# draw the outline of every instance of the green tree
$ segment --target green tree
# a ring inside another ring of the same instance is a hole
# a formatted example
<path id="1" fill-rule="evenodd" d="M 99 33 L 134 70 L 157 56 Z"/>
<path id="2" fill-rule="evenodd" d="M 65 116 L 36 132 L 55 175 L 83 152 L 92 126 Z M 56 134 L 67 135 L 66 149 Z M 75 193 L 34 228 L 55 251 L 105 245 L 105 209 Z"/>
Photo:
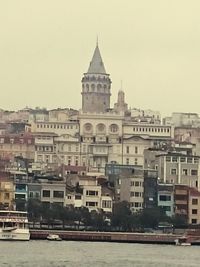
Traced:
<path id="1" fill-rule="evenodd" d="M 167 217 L 163 211 L 163 210 L 158 207 L 154 207 L 156 208 L 145 208 L 145 209 L 141 211 L 140 216 L 140 223 L 142 227 L 146 228 L 150 227 L 151 228 L 156 228 L 158 226 L 159 222 L 165 221 Z"/>
<path id="2" fill-rule="evenodd" d="M 180 215 L 177 214 L 173 216 L 171 221 L 174 227 L 174 228 L 178 228 L 185 227 L 188 225 L 187 221 L 187 217 L 183 215 L 180 214 Z"/>
<path id="3" fill-rule="evenodd" d="M 28 200 L 27 204 L 27 208 L 28 214 L 30 221 L 34 222 L 33 223 L 33 228 L 35 224 L 35 223 L 39 221 L 40 221 L 42 214 L 42 207 L 41 209 L 42 204 L 40 200 L 36 199 L 32 199 L 32 198 Z"/>
<path id="4" fill-rule="evenodd" d="M 130 225 L 130 219 L 131 213 L 129 205 L 129 203 L 125 201 L 121 202 L 116 202 L 113 207 L 113 213 L 111 219 L 111 223 L 113 227 L 118 229 L 119 231 L 122 230 L 126 231 L 129 227 Z"/>

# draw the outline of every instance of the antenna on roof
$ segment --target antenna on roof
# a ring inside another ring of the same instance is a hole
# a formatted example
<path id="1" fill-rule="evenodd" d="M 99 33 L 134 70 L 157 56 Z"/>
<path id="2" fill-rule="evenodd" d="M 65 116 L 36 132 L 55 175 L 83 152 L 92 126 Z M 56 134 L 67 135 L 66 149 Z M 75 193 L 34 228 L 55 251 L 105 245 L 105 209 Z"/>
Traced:
<path id="1" fill-rule="evenodd" d="M 98 45 L 98 36 L 97 34 L 96 45 L 97 47 Z"/>

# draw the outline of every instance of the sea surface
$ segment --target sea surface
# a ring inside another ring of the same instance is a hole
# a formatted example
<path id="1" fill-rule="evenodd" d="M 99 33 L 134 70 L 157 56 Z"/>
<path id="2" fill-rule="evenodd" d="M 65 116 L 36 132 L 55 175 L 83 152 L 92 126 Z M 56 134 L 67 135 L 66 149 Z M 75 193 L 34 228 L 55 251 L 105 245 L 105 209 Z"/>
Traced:
<path id="1" fill-rule="evenodd" d="M 131 244 L 117 243 L 83 242 L 63 241 L 59 242 L 53 241 L 38 241 L 20 242 L 0 241 L 0 267 L 14 266 L 23 267 L 63 267 L 68 266 L 77 267 L 87 267 L 85 266 L 94 267 L 106 266 L 123 267 L 129 266 L 140 267 L 184 267 L 195 267 L 200 266 L 200 246 L 182 247 L 178 247 L 171 245 Z"/>

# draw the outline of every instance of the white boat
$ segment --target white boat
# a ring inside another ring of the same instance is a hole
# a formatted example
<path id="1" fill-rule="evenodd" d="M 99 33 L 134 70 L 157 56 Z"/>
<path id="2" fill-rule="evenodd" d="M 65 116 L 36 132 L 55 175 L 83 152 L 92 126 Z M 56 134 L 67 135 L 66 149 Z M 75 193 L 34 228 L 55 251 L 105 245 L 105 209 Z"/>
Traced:
<path id="1" fill-rule="evenodd" d="M 60 236 L 56 234 L 49 234 L 47 237 L 48 240 L 51 241 L 62 241 L 62 237 L 61 239 Z"/>
<path id="2" fill-rule="evenodd" d="M 0 210 L 0 240 L 17 240 L 26 241 L 30 240 L 30 234 L 28 224 L 27 212 L 18 211 Z"/>
<path id="3" fill-rule="evenodd" d="M 191 246 L 191 243 L 187 241 L 187 237 L 185 236 L 184 236 L 177 238 L 175 241 L 175 245 L 180 246 Z"/>

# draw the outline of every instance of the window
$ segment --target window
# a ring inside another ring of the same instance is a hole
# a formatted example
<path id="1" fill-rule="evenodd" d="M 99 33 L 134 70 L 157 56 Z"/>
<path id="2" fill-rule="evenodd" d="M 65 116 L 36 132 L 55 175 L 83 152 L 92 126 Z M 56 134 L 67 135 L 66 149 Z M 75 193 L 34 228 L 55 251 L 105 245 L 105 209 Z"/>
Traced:
<path id="1" fill-rule="evenodd" d="M 194 158 L 194 163 L 197 164 L 199 163 L 199 158 Z"/>
<path id="2" fill-rule="evenodd" d="M 180 160 L 180 162 L 185 162 L 186 160 L 186 158 L 185 157 L 181 157 Z"/>
<path id="3" fill-rule="evenodd" d="M 98 202 L 86 202 L 86 206 L 93 207 L 98 206 Z"/>
<path id="4" fill-rule="evenodd" d="M 143 193 L 141 192 L 131 192 L 130 195 L 132 197 L 142 197 L 143 195 Z"/>
<path id="5" fill-rule="evenodd" d="M 71 157 L 68 157 L 68 165 L 71 165 Z"/>
<path id="6" fill-rule="evenodd" d="M 176 175 L 177 173 L 177 169 L 171 169 L 171 175 Z"/>
<path id="7" fill-rule="evenodd" d="M 102 208 L 111 208 L 112 206 L 112 204 L 110 200 L 103 200 L 102 203 Z"/>
<path id="8" fill-rule="evenodd" d="M 167 156 L 166 158 L 166 162 L 171 162 L 171 157 Z"/>
<path id="9" fill-rule="evenodd" d="M 160 195 L 159 198 L 160 201 L 171 201 L 171 196 L 167 195 Z"/>
<path id="10" fill-rule="evenodd" d="M 140 182 L 139 181 L 135 181 L 135 185 L 136 187 L 140 186 Z"/>
<path id="11" fill-rule="evenodd" d="M 26 199 L 26 198 L 25 194 L 15 194 L 15 199 Z"/>
<path id="12" fill-rule="evenodd" d="M 129 158 L 126 158 L 126 165 L 129 165 Z"/>
<path id="13" fill-rule="evenodd" d="M 193 163 L 193 161 L 191 157 L 188 157 L 187 159 L 187 163 Z"/>
<path id="14" fill-rule="evenodd" d="M 197 224 L 197 219 L 193 219 L 191 220 L 192 224 Z"/>
<path id="15" fill-rule="evenodd" d="M 191 170 L 191 175 L 193 176 L 197 176 L 198 175 L 198 171 L 196 170 Z"/>
<path id="16" fill-rule="evenodd" d="M 87 190 L 86 193 L 87 196 L 98 196 L 98 191 Z"/>
<path id="17" fill-rule="evenodd" d="M 81 195 L 75 195 L 75 200 L 81 200 Z"/>
<path id="18" fill-rule="evenodd" d="M 163 209 L 166 211 L 171 212 L 171 207 L 169 206 L 163 206 Z"/>
<path id="19" fill-rule="evenodd" d="M 188 170 L 187 169 L 183 169 L 182 172 L 183 175 L 188 175 Z"/>
<path id="20" fill-rule="evenodd" d="M 118 125 L 114 124 L 110 125 L 110 130 L 113 134 L 114 133 L 118 131 Z"/>
<path id="21" fill-rule="evenodd" d="M 139 208 L 137 207 L 142 207 L 142 203 L 138 202 L 135 202 L 134 205 L 134 207 Z"/>
<path id="22" fill-rule="evenodd" d="M 138 154 L 138 147 L 135 147 L 135 154 Z"/>
<path id="23" fill-rule="evenodd" d="M 129 146 L 126 146 L 126 153 L 129 154 Z"/>
<path id="24" fill-rule="evenodd" d="M 135 159 L 135 165 L 139 164 L 138 163 L 138 159 L 136 157 Z"/>
<path id="25" fill-rule="evenodd" d="M 198 205 L 198 199 L 193 198 L 192 201 L 192 205 Z"/>
<path id="26" fill-rule="evenodd" d="M 56 198 L 64 198 L 64 191 L 53 191 L 53 197 Z"/>
<path id="27" fill-rule="evenodd" d="M 33 192 L 29 192 L 29 197 L 32 198 L 34 197 L 34 193 Z"/>
<path id="28" fill-rule="evenodd" d="M 50 197 L 50 190 L 43 190 L 42 194 L 44 198 L 45 197 Z"/>
<path id="29" fill-rule="evenodd" d="M 197 209 L 192 209 L 192 214 L 197 214 Z"/>
<path id="30" fill-rule="evenodd" d="M 172 162 L 177 162 L 177 157 L 172 157 Z"/>
<path id="31" fill-rule="evenodd" d="M 9 199 L 10 195 L 9 193 L 5 193 L 4 196 L 5 199 Z"/>

